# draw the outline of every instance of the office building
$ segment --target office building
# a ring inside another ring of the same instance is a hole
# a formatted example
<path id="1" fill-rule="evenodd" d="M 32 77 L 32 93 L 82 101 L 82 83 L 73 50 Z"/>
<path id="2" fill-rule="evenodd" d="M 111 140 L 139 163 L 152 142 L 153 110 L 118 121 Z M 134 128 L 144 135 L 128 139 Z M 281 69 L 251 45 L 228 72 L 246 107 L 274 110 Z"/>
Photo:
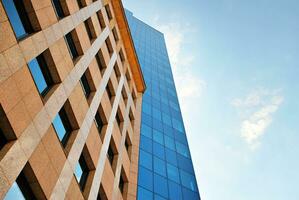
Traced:
<path id="1" fill-rule="evenodd" d="M 185 200 L 191 200 L 200 199 L 194 171 L 189 149 L 182 117 L 167 51 L 163 34 L 135 17 L 131 12 L 126 11 L 127 16 L 138 58 L 140 63 L 147 87 L 143 96 L 142 105 L 141 130 L 140 142 L 138 176 L 138 182 L 137 199 L 142 200 L 158 199 Z"/>
<path id="2" fill-rule="evenodd" d="M 145 84 L 133 44 L 121 0 L 1 0 L 0 5 L 0 199 L 99 199 L 134 199 L 136 195 L 142 94 L 145 89 Z"/>

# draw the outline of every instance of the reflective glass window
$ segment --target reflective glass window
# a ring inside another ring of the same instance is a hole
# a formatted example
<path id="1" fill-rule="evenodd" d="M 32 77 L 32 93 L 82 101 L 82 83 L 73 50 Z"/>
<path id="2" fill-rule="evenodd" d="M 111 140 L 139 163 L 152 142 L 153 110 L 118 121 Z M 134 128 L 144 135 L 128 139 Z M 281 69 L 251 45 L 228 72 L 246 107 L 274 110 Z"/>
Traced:
<path id="1" fill-rule="evenodd" d="M 153 130 L 153 140 L 156 142 L 162 144 L 160 145 L 164 145 L 164 142 L 163 133 L 160 132 L 154 129 Z"/>
<path id="2" fill-rule="evenodd" d="M 146 189 L 153 191 L 153 173 L 149 170 L 143 167 L 139 166 L 138 177 L 138 184 Z"/>
<path id="3" fill-rule="evenodd" d="M 169 191 L 169 199 L 172 200 L 182 200 L 182 195 L 181 186 L 178 184 L 171 181 L 168 181 Z M 188 197 L 187 199 L 189 199 Z"/>
<path id="4" fill-rule="evenodd" d="M 161 144 L 154 142 L 153 143 L 153 154 L 158 157 L 164 160 L 165 159 L 165 155 L 164 148 Z"/>
<path id="5" fill-rule="evenodd" d="M 153 193 L 150 191 L 143 188 L 139 186 L 138 185 L 138 190 L 137 197 L 138 195 L 137 199 L 140 200 L 152 200 L 153 198 Z"/>
<path id="6" fill-rule="evenodd" d="M 154 156 L 154 172 L 162 176 L 166 177 L 166 170 L 165 161 L 162 160 Z"/>
<path id="7" fill-rule="evenodd" d="M 193 191 L 197 191 L 196 181 L 194 175 L 192 175 L 188 173 L 183 170 L 180 170 L 181 181 L 182 185 L 189 189 Z"/>
<path id="8" fill-rule="evenodd" d="M 139 165 L 149 169 L 152 170 L 152 156 L 151 154 L 144 151 L 140 149 L 139 161 Z"/>
<path id="9" fill-rule="evenodd" d="M 157 193 L 162 196 L 166 198 L 168 198 L 168 190 L 167 179 L 159 175 L 155 174 L 154 175 L 154 189 L 155 193 Z"/>
<path id="10" fill-rule="evenodd" d="M 178 168 L 170 164 L 167 164 L 167 175 L 169 179 L 177 183 L 180 183 L 179 172 Z"/>

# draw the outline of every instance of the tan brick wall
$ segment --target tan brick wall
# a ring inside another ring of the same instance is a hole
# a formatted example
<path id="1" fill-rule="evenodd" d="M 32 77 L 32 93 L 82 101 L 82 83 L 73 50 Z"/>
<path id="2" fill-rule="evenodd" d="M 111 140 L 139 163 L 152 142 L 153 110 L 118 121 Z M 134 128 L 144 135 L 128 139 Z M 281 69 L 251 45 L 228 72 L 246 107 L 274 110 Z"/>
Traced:
<path id="1" fill-rule="evenodd" d="M 113 7 L 110 1 L 99 1 L 86 0 L 87 6 L 80 9 L 76 0 L 61 0 L 64 7 L 71 14 L 58 21 L 51 0 L 31 0 L 30 12 L 28 14 L 32 23 L 37 31 L 20 40 L 16 38 L 2 3 L 0 1 L 0 103 L 2 110 L 0 114 L 1 121 L 0 125 L 9 135 L 8 141 L 0 152 L 0 199 L 3 199 L 21 172 L 31 173 L 30 186 L 38 198 L 57 199 L 96 199 L 101 185 L 102 193 L 109 199 L 129 199 L 136 198 L 138 156 L 142 92 L 133 77 L 126 54 L 131 52 L 126 52 L 114 13 Z M 27 64 L 43 52 L 51 73 L 55 71 L 53 78 L 54 84 L 45 96 L 40 96 Z M 64 105 L 72 112 L 69 117 L 73 130 L 64 148 L 61 143 L 52 124 L 53 120 Z M 75 168 L 82 153 L 87 156 L 86 161 L 90 170 L 84 190 L 82 192 L 74 175 Z M 76 60 L 72 60 L 66 42 L 62 37 L 71 31 L 76 35 L 75 44 L 80 55 Z M 85 71 L 88 71 L 91 95 L 86 99 L 79 81 Z M 94 117 L 100 106 L 102 107 L 101 114 L 107 121 L 100 134 L 95 124 Z M 107 158 L 108 147 L 112 140 L 115 145 L 116 153 L 112 167 Z M 101 50 L 107 67 L 104 72 L 101 72 L 95 57 L 99 50 Z M 96 37 L 90 41 L 84 23 L 89 18 Z M 123 194 L 118 190 L 121 173 L 127 178 Z M 107 84 L 110 79 L 115 95 L 110 101 L 106 90 Z M 106 27 L 102 30 L 97 15 L 98 11 L 102 13 Z M 104 5 L 110 5 L 113 19 L 109 21 Z M 111 41 L 113 53 L 109 54 L 105 41 L 108 37 Z M 117 112 L 123 117 L 120 127 L 115 119 Z M 131 143 L 129 150 L 129 156 L 125 146 L 126 137 Z M 117 31 L 119 40 L 115 41 L 112 31 L 113 27 Z M 129 84 L 125 73 L 129 73 L 132 78 L 133 82 Z M 121 61 L 119 54 L 120 49 L 124 53 L 125 61 Z M 130 109 L 134 116 L 134 123 L 130 122 L 129 115 Z M 117 75 L 114 68 L 116 63 L 121 74 Z M 127 98 L 123 99 L 122 90 L 127 94 Z M 136 94 L 134 100 L 132 93 Z"/>

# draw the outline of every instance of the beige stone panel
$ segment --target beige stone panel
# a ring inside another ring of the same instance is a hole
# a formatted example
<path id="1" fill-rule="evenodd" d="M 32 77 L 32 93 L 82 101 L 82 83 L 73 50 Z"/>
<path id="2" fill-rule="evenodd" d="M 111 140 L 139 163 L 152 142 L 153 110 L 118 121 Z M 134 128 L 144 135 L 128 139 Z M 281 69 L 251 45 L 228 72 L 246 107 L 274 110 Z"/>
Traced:
<path id="1" fill-rule="evenodd" d="M 70 200 L 83 200 L 84 198 L 77 182 L 75 177 L 72 177 L 72 179 L 69 187 L 66 194 L 66 198 Z"/>
<path id="2" fill-rule="evenodd" d="M 90 131 L 86 141 L 86 145 L 92 160 L 94 164 L 94 166 L 96 166 L 98 161 L 99 156 L 102 145 L 102 144 L 99 133 L 97 129 L 95 124 L 93 122 L 93 124 Z"/>
<path id="3" fill-rule="evenodd" d="M 105 159 L 105 162 L 104 169 L 101 182 L 104 190 L 109 200 L 112 196 L 113 190 L 113 185 L 114 175 L 112 169 L 108 160 L 109 159 Z"/>
<path id="4" fill-rule="evenodd" d="M 18 140 L 21 146 L 21 147 L 25 153 L 28 159 L 32 154 L 33 152 L 35 147 L 38 145 L 41 140 L 41 138 L 34 126 L 32 122 L 25 130 L 19 138 Z"/>
<path id="5" fill-rule="evenodd" d="M 35 47 L 35 46 L 31 37 L 28 37 L 23 40 L 19 42 L 20 49 L 21 49 L 26 61 L 27 62 L 31 61 L 36 55 L 38 52 Z"/>
<path id="6" fill-rule="evenodd" d="M 41 53 L 42 52 L 45 50 L 46 50 L 47 46 L 48 46 L 46 38 L 43 32 L 41 31 L 39 32 L 38 32 L 31 36 L 36 49 L 37 49 L 37 51 Z"/>
<path id="7" fill-rule="evenodd" d="M 66 162 L 66 157 L 64 153 L 63 148 L 59 140 L 53 127 L 51 125 L 47 132 L 42 139 L 42 142 L 53 166 L 58 174 L 60 174 L 61 171 L 65 162 Z"/>
<path id="8" fill-rule="evenodd" d="M 13 80 L 14 79 L 18 89 L 19 90 L 22 97 L 25 97 L 28 93 L 32 91 L 33 88 L 37 88 L 36 87 L 29 69 L 27 65 L 23 65 L 13 76 Z"/>
<path id="9" fill-rule="evenodd" d="M 3 22 L 7 20 L 8 19 L 5 11 L 3 6 L 1 2 L 0 3 L 0 22 Z"/>
<path id="10" fill-rule="evenodd" d="M 11 186 L 16 179 L 20 172 L 23 168 L 27 160 L 27 158 L 25 154 L 18 141 L 15 141 L 13 144 L 6 153 L 6 155 L 4 156 L 0 162 L 0 167 L 3 171 L 6 177 L 10 184 Z"/>
<path id="11" fill-rule="evenodd" d="M 19 47 L 18 45 L 15 45 L 5 51 L 4 54 L 6 61 L 10 68 L 13 73 L 17 71 L 19 69 L 24 65 L 25 65 L 25 60 L 23 56 L 22 52 Z"/>
<path id="12" fill-rule="evenodd" d="M 43 137 L 45 133 L 49 127 L 52 121 L 51 120 L 46 110 L 46 109 L 43 108 L 36 116 L 33 121 L 36 128 L 41 137 Z"/>
<path id="13" fill-rule="evenodd" d="M 1 83 L 7 79 L 12 73 L 11 70 L 10 70 L 8 65 L 3 54 L 0 54 L 0 86 L 1 84 Z"/>
<path id="14" fill-rule="evenodd" d="M 34 10 L 38 11 L 37 10 L 53 5 L 51 3 L 51 0 L 31 0 L 32 5 L 34 9 Z"/>
<path id="15" fill-rule="evenodd" d="M 53 26 L 51 26 L 47 28 L 43 30 L 42 30 L 46 38 L 47 44 L 50 46 L 55 42 L 58 38 L 57 39 L 54 31 Z"/>
<path id="16" fill-rule="evenodd" d="M 0 52 L 2 52 L 8 49 L 17 43 L 14 33 L 10 25 L 9 21 L 5 21 L 1 23 L 0 24 Z"/>
<path id="17" fill-rule="evenodd" d="M 7 191 L 9 190 L 10 186 L 10 184 L 7 179 L 4 172 L 3 172 L 1 168 L 0 169 L 0 198 L 3 199 L 4 199 L 5 196 Z"/>
<path id="18" fill-rule="evenodd" d="M 23 101 L 27 110 L 29 115 L 30 115 L 31 119 L 35 119 L 34 118 L 41 109 L 42 109 L 43 105 L 42 101 L 40 97 L 40 96 L 35 88 L 32 88 L 23 99 Z"/>
<path id="19" fill-rule="evenodd" d="M 11 125 L 13 130 L 17 137 L 19 137 L 25 129 L 29 124 L 31 120 L 31 119 L 26 109 L 25 105 L 23 101 L 19 101 L 15 107 L 14 107 L 8 112 L 7 117 Z"/>

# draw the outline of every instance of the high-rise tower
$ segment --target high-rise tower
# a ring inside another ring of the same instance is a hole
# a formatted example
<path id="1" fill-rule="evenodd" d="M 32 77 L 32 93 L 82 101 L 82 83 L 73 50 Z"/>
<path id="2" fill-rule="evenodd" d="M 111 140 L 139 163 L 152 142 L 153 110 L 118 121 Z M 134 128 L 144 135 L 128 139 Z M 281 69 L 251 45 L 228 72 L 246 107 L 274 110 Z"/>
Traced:
<path id="1" fill-rule="evenodd" d="M 138 19 L 130 12 L 126 10 L 126 13 L 137 54 L 145 80 L 147 86 L 147 90 L 144 94 L 142 104 L 141 130 L 139 155 L 138 182 L 137 198 L 140 200 L 155 199 L 169 199 L 178 200 L 182 199 L 187 200 L 200 199 L 194 171 L 187 140 L 184 126 L 170 64 L 163 34 Z"/>

